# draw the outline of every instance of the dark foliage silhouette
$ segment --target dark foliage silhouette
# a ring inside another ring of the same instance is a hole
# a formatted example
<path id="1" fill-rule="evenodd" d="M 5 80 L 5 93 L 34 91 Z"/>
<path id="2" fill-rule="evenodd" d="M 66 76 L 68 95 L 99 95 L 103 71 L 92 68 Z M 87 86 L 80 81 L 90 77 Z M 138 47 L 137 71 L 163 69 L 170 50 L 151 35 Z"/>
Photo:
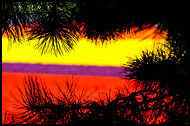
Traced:
<path id="1" fill-rule="evenodd" d="M 142 9 L 144 12 L 148 10 L 139 4 L 143 3 L 128 1 L 127 5 L 123 2 L 118 2 L 114 1 L 110 2 L 102 1 L 82 1 L 84 2 L 79 2 L 79 6 L 81 9 L 78 16 L 77 21 L 81 22 L 85 22 L 85 26 L 86 34 L 90 39 L 101 39 L 102 41 L 106 40 L 115 39 L 121 33 L 126 31 L 127 29 L 129 33 L 131 27 L 134 26 L 139 26 L 139 29 L 133 32 L 136 32 L 143 29 L 142 24 L 143 26 L 145 22 L 141 21 L 144 20 L 142 16 L 145 16 L 145 13 L 138 11 Z M 136 17 L 135 16 L 137 15 L 141 15 L 141 20 L 135 19 Z M 137 6 L 136 11 L 135 8 L 134 10 L 132 5 Z"/>
<path id="2" fill-rule="evenodd" d="M 173 50 L 169 50 L 169 52 L 160 48 L 157 49 L 153 51 L 144 51 L 142 52 L 142 56 L 140 58 L 136 57 L 137 58 L 131 59 L 126 65 L 125 71 L 130 71 L 130 74 L 125 77 L 129 79 L 135 79 L 136 83 L 146 89 L 147 87 L 150 92 L 154 91 L 155 82 L 156 83 L 158 83 L 158 90 L 155 91 L 162 97 L 156 96 L 158 97 L 156 97 L 159 102 L 158 105 L 162 105 L 158 107 L 159 109 L 159 113 L 165 112 L 167 119 L 165 123 L 174 124 L 174 122 L 177 124 L 189 124 L 188 109 L 190 105 L 188 101 L 189 97 L 188 89 L 189 91 L 189 81 L 190 75 L 188 71 L 189 66 L 184 66 L 185 62 L 180 58 L 175 55 L 174 54 Z M 168 101 L 167 98 L 171 97 L 172 99 Z"/>
<path id="3" fill-rule="evenodd" d="M 93 39 L 110 40 L 126 30 L 128 30 L 133 26 L 138 26 L 137 32 L 143 29 L 155 26 L 161 31 L 166 30 L 168 34 L 167 42 L 163 46 L 152 51 L 143 51 L 141 56 L 130 60 L 125 66 L 125 72 L 131 72 L 125 77 L 135 82 L 136 90 L 130 93 L 126 87 L 122 94 L 119 90 L 115 99 L 101 99 L 97 100 L 85 99 L 85 90 L 78 96 L 75 94 L 76 84 L 67 82 L 67 91 L 65 92 L 58 86 L 61 96 L 56 96 L 43 85 L 37 78 L 29 77 L 25 79 L 24 90 L 19 89 L 22 99 L 20 100 L 12 94 L 13 98 L 19 103 L 15 108 L 23 110 L 23 113 L 15 114 L 6 114 L 6 118 L 12 121 L 9 123 L 46 124 L 84 125 L 117 125 L 154 124 L 179 125 L 189 124 L 188 107 L 189 109 L 189 80 L 190 76 L 189 69 L 190 60 L 189 43 L 189 20 L 188 16 L 183 16 L 188 14 L 187 5 L 184 1 L 179 2 L 175 1 L 168 3 L 161 0 L 155 4 L 155 2 L 145 2 L 131 1 L 126 4 L 123 2 L 108 2 L 92 1 L 94 2 L 85 1 L 76 3 L 77 9 L 67 4 L 56 3 L 52 2 L 48 3 L 39 2 L 33 5 L 38 9 L 33 9 L 33 12 L 41 9 L 40 13 L 36 13 L 32 16 L 33 20 L 36 24 L 29 30 L 30 36 L 29 40 L 36 38 L 40 40 L 36 47 L 41 49 L 43 53 L 53 52 L 55 55 L 59 54 L 63 55 L 63 48 L 67 52 L 72 49 L 73 43 L 78 39 L 77 34 L 81 32 L 73 21 L 76 21 L 78 24 L 85 23 L 85 33 L 88 38 Z M 7 14 L 2 17 L 3 21 L 2 29 L 3 33 L 7 33 L 8 37 L 13 37 L 15 40 L 23 35 L 22 24 L 30 24 L 29 16 L 18 16 L 14 17 L 15 13 L 19 15 L 18 6 L 25 6 L 20 3 L 3 3 L 2 10 Z M 17 7 L 17 9 L 7 9 L 11 6 Z M 147 27 L 143 27 L 144 24 L 151 24 Z M 65 12 L 63 11 L 66 5 L 68 7 Z M 11 25 L 18 26 L 12 29 Z M 65 16 L 59 16 L 66 14 Z M 72 11 L 67 11 L 71 9 Z"/>
<path id="4" fill-rule="evenodd" d="M 15 123 L 37 124 L 39 123 L 44 124 L 57 124 L 61 123 L 62 124 L 66 124 L 70 122 L 71 120 L 75 121 L 75 120 L 79 119 L 79 116 L 83 117 L 86 113 L 82 113 L 83 109 L 83 108 L 79 109 L 78 107 L 83 105 L 84 104 L 88 104 L 84 101 L 83 103 L 82 101 L 85 94 L 85 90 L 84 89 L 78 97 L 75 93 L 76 82 L 72 82 L 70 83 L 66 82 L 67 87 L 67 91 L 65 92 L 62 91 L 58 85 L 59 90 L 61 95 L 56 97 L 52 92 L 47 89 L 46 88 L 44 84 L 40 84 L 43 82 L 41 82 L 35 77 L 30 76 L 27 78 L 25 78 L 24 85 L 24 91 L 23 91 L 19 88 L 18 88 L 20 92 L 22 100 L 20 100 L 11 93 L 13 98 L 20 104 L 15 104 L 15 106 L 19 111 L 19 109 L 24 112 L 17 114 L 16 113 Z"/>
<path id="5" fill-rule="evenodd" d="M 24 37 L 24 32 L 26 29 L 27 28 L 26 25 L 29 25 L 31 23 L 32 19 L 28 13 L 29 13 L 27 8 L 28 8 L 27 4 L 26 4 L 23 2 L 1 2 L 1 23 L 2 35 L 7 35 L 7 36 L 10 40 L 14 42 L 18 41 L 21 42 L 21 38 Z"/>
<path id="6" fill-rule="evenodd" d="M 115 38 L 117 32 L 121 32 L 126 30 L 130 31 L 130 27 L 137 26 L 139 27 L 135 32 L 142 30 L 145 28 L 149 28 L 155 26 L 162 31 L 164 30 L 168 30 L 169 36 L 176 36 L 180 32 L 184 32 L 181 35 L 186 32 L 188 32 L 183 30 L 186 29 L 188 22 L 188 16 L 186 16 L 188 12 L 187 10 L 188 8 L 185 1 L 179 1 L 181 2 L 173 1 L 167 1 L 162 0 L 158 2 L 144 1 L 140 1 L 135 0 L 131 1 L 124 2 L 118 1 L 108 1 L 110 2 L 102 1 L 87 1 L 79 2 L 79 6 L 81 9 L 78 16 L 78 21 L 85 22 L 86 33 L 89 38 L 94 39 L 100 38 L 104 40 L 112 38 Z M 142 27 L 145 25 L 150 27 Z"/>
<path id="7" fill-rule="evenodd" d="M 188 105 L 186 99 L 172 91 L 168 91 L 163 89 L 158 82 L 136 82 L 134 86 L 137 88 L 133 92 L 129 92 L 128 88 L 124 88 L 123 91 L 119 90 L 116 94 L 116 98 L 113 99 L 109 97 L 105 99 L 100 98 L 96 100 L 91 99 L 86 93 L 86 91 L 84 88 L 79 94 L 75 93 L 77 81 L 66 81 L 66 90 L 61 89 L 57 84 L 60 94 L 58 95 L 53 94 L 50 90 L 45 87 L 44 83 L 37 78 L 32 76 L 28 76 L 28 78 L 25 78 L 24 85 L 24 90 L 18 88 L 20 92 L 22 99 L 18 99 L 13 93 L 11 93 L 12 97 L 17 101 L 15 105 L 16 109 L 21 111 L 14 113 L 10 113 L 4 116 L 11 122 L 8 123 L 21 124 L 19 123 L 32 124 L 54 124 L 77 125 L 125 125 L 146 124 L 150 123 L 152 124 L 156 124 L 160 122 L 170 124 L 174 123 L 185 124 L 188 122 Z M 109 93 L 104 95 L 109 96 Z"/>
<path id="8" fill-rule="evenodd" d="M 10 3 L 3 2 L 2 7 L 3 14 L 2 19 L 3 23 L 2 28 L 3 33 L 6 33 L 9 37 L 12 37 L 16 40 L 21 37 L 23 37 L 23 31 L 21 28 L 28 24 L 34 24 L 35 28 L 31 27 L 30 35 L 30 39 L 36 38 L 40 40 L 36 47 L 41 49 L 43 53 L 63 54 L 63 49 L 67 52 L 70 50 L 73 44 L 77 40 L 78 36 L 74 33 L 80 34 L 80 28 L 76 27 L 76 24 L 84 24 L 83 27 L 84 27 L 83 32 L 89 39 L 96 40 L 100 39 L 103 43 L 105 39 L 106 40 L 115 39 L 122 33 L 126 31 L 131 32 L 137 32 L 150 27 L 156 26 L 159 32 L 167 31 L 169 38 L 172 38 L 172 40 L 177 40 L 180 36 L 184 41 L 188 39 L 189 28 L 188 24 L 189 20 L 188 16 L 188 7 L 185 1 L 176 2 L 178 1 L 167 2 L 163 0 L 160 1 L 155 4 L 155 2 L 145 1 L 135 1 L 121 2 L 112 1 L 107 2 L 103 1 L 88 1 L 66 2 L 62 1 L 46 2 L 8 2 Z M 133 26 L 139 27 L 135 30 L 130 31 Z M 59 39 L 60 43 L 56 41 Z"/>
<path id="9" fill-rule="evenodd" d="M 24 92 L 22 89 L 18 88 L 20 92 L 22 99 L 18 99 L 12 92 L 11 95 L 17 102 L 15 106 L 17 110 L 21 110 L 21 113 L 15 113 L 17 114 L 11 113 L 5 114 L 6 119 L 11 121 L 7 123 L 21 124 L 19 123 L 32 124 L 54 124 L 77 125 L 105 125 L 109 124 L 111 125 L 116 124 L 120 124 L 124 122 L 133 124 L 137 122 L 129 120 L 124 120 L 120 121 L 121 119 L 117 116 L 118 114 L 117 112 L 120 108 L 120 104 L 117 104 L 118 101 L 122 100 L 122 97 L 117 100 L 112 101 L 109 97 L 107 99 L 100 99 L 96 101 L 84 98 L 86 97 L 85 90 L 83 90 L 78 96 L 75 92 L 77 81 L 66 82 L 67 89 L 68 90 L 64 91 L 57 85 L 61 95 L 56 96 L 50 91 L 46 88 L 44 84 L 35 77 L 30 76 L 27 78 L 25 78 L 24 85 Z M 132 98 L 126 98 L 125 102 L 128 101 Z M 114 117 L 117 117 L 115 121 Z"/>
<path id="10" fill-rule="evenodd" d="M 39 48 L 40 49 L 42 54 L 45 53 L 52 53 L 56 56 L 58 55 L 56 54 L 63 55 L 63 51 L 68 52 L 73 49 L 74 44 L 78 41 L 80 33 L 81 33 L 80 29 L 80 25 L 74 24 L 74 18 L 73 14 L 75 10 L 74 9 L 75 6 L 71 4 L 73 6 L 69 7 L 66 7 L 70 5 L 69 4 L 65 2 L 64 4 L 62 3 L 52 2 L 47 4 L 48 9 L 43 7 L 43 3 L 41 8 L 45 9 L 45 12 L 40 15 L 37 15 L 36 18 L 35 23 L 28 32 L 30 35 L 28 39 L 29 40 L 35 39 L 39 39 L 38 43 L 35 46 L 35 48 Z M 62 11 L 59 10 L 62 9 L 66 9 Z"/>
<path id="11" fill-rule="evenodd" d="M 78 11 L 77 10 L 75 2 L 3 2 L 2 6 L 2 10 L 3 14 L 2 19 L 3 23 L 2 28 L 2 33 L 7 35 L 11 42 L 13 37 L 14 41 L 20 41 L 25 37 L 30 36 L 26 39 L 29 40 L 37 39 L 39 40 L 37 44 L 36 43 L 35 48 L 40 49 L 41 53 L 42 54 L 47 53 L 51 53 L 55 55 L 55 56 L 64 54 L 64 51 L 68 52 L 73 49 L 74 44 L 78 41 L 79 36 L 81 33 L 80 25 L 76 23 L 74 14 Z"/>

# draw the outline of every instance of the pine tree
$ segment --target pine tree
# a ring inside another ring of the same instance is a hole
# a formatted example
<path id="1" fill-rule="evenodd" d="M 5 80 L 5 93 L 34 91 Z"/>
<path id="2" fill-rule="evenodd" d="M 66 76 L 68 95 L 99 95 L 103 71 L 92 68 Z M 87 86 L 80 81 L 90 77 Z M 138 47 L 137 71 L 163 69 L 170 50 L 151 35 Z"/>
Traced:
<path id="1" fill-rule="evenodd" d="M 16 115 L 13 114 L 15 118 L 11 115 L 7 115 L 8 119 L 12 118 L 12 122 L 19 123 L 32 123 L 77 125 L 94 124 L 99 125 L 107 124 L 111 125 L 138 124 L 158 123 L 161 115 L 163 117 L 160 123 L 171 125 L 182 124 L 189 124 L 188 110 L 189 106 L 189 86 L 190 70 L 189 63 L 190 65 L 189 38 L 189 30 L 188 5 L 185 1 L 177 1 L 167 2 L 162 0 L 156 3 L 147 1 L 141 2 L 134 0 L 127 3 L 123 2 L 88 1 L 78 2 L 8 2 L 2 2 L 2 35 L 5 34 L 11 39 L 13 38 L 13 42 L 17 41 L 21 41 L 20 37 L 24 37 L 24 31 L 30 35 L 28 40 L 39 39 L 37 46 L 35 47 L 41 49 L 42 53 L 50 53 L 62 55 L 64 52 L 69 52 L 82 33 L 90 39 L 95 40 L 100 39 L 103 43 L 107 40 L 113 39 L 122 32 L 129 31 L 131 27 L 138 26 L 137 32 L 150 27 L 155 26 L 161 33 L 163 30 L 168 32 L 167 42 L 163 46 L 152 51 L 143 51 L 141 57 L 137 57 L 130 60 L 125 67 L 125 72 L 130 71 L 130 74 L 125 77 L 135 81 L 136 91 L 129 93 L 126 88 L 123 94 L 118 91 L 116 99 L 111 99 L 95 101 L 86 100 L 80 102 L 81 98 L 73 94 L 73 89 L 67 84 L 69 92 L 66 94 L 60 91 L 63 96 L 59 98 L 55 96 L 48 90 L 39 84 L 38 79 L 30 77 L 25 79 L 25 90 L 18 89 L 23 97 L 21 101 L 14 97 L 26 111 Z M 82 26 L 84 27 L 82 32 L 80 28 Z M 68 102 L 67 99 L 73 99 Z"/>

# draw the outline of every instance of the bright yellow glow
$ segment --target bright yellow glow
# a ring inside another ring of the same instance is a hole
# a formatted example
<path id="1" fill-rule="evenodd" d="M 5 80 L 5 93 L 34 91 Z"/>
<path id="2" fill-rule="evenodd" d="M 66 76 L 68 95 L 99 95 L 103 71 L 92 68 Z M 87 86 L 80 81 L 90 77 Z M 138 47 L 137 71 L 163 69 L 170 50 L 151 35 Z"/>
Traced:
<path id="1" fill-rule="evenodd" d="M 142 41 L 139 41 L 139 39 L 132 39 L 120 40 L 113 42 L 107 44 L 107 46 L 97 45 L 85 39 L 81 39 L 74 47 L 74 48 L 75 49 L 68 53 L 65 53 L 65 55 L 56 57 L 53 55 L 49 54 L 41 55 L 39 51 L 34 49 L 33 47 L 36 43 L 35 40 L 31 41 L 30 44 L 27 42 L 22 43 L 24 44 L 12 44 L 12 48 L 9 50 L 7 50 L 8 46 L 8 42 L 7 38 L 3 37 L 2 50 L 2 61 L 5 62 L 16 63 L 14 62 L 21 63 L 35 63 L 56 64 L 66 64 L 87 65 L 93 65 L 116 66 L 120 66 L 126 63 L 127 59 L 126 56 L 132 57 L 137 55 L 138 56 L 142 50 L 146 49 L 150 49 L 152 48 L 155 41 L 155 40 L 151 39 L 147 39 Z"/>
<path id="2" fill-rule="evenodd" d="M 148 49 L 152 49 L 154 44 L 155 45 L 156 45 L 161 42 L 161 43 L 165 41 L 167 34 L 166 32 L 162 33 L 158 32 L 155 27 L 151 28 L 152 29 L 142 31 L 137 34 L 122 34 L 122 38 L 115 41 L 111 40 L 111 42 L 108 42 L 106 46 L 101 44 L 97 45 L 96 45 L 89 40 L 85 39 L 86 38 L 80 39 L 74 47 L 74 48 L 75 49 L 68 53 L 65 53 L 65 55 L 56 57 L 55 55 L 47 54 L 41 55 L 40 51 L 33 48 L 37 41 L 38 40 L 27 41 L 22 44 L 12 44 L 12 48 L 8 50 L 8 47 L 10 43 L 8 45 L 8 40 L 6 36 L 2 38 L 2 62 L 17 63 L 31 63 L 54 64 L 69 64 L 80 65 L 113 66 L 121 66 L 126 63 L 128 59 L 127 57 L 131 57 L 138 56 L 140 55 L 142 50 Z"/>

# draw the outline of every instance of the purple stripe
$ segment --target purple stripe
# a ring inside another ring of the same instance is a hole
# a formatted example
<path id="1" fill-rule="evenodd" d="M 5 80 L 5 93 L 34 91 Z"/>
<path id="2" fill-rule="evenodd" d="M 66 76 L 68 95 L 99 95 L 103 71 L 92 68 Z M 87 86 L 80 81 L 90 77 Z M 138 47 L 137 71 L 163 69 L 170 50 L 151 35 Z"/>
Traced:
<path id="1" fill-rule="evenodd" d="M 123 67 L 119 67 L 101 66 L 91 66 L 73 65 L 63 65 L 45 64 L 35 64 L 17 63 L 2 63 L 2 71 L 7 72 L 23 72 L 38 73 L 42 73 L 59 74 L 64 74 L 81 75 L 98 76 L 106 76 L 123 77 L 125 74 L 126 76 L 126 72 L 124 75 L 123 71 L 124 69 Z"/>

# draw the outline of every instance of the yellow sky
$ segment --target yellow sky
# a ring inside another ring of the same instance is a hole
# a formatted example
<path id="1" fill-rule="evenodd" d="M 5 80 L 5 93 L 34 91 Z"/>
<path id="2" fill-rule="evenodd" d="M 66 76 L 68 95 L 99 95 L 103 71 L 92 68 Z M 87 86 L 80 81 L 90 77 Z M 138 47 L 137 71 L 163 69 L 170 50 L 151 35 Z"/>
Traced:
<path id="1" fill-rule="evenodd" d="M 8 51 L 8 40 L 5 36 L 2 39 L 2 62 L 17 63 L 33 63 L 54 64 L 68 64 L 81 65 L 114 66 L 121 66 L 126 63 L 127 59 L 126 56 L 128 56 L 132 57 L 137 55 L 138 56 L 140 55 L 141 51 L 145 49 L 149 49 L 153 48 L 153 44 L 156 43 L 160 43 L 158 42 L 164 41 L 164 39 L 160 40 L 156 40 L 151 38 L 147 38 L 143 40 L 138 38 L 130 38 L 122 39 L 112 42 L 108 43 L 107 46 L 97 45 L 96 45 L 89 40 L 83 39 L 79 40 L 72 51 L 68 53 L 65 53 L 65 55 L 56 57 L 56 56 L 50 54 L 46 54 L 42 55 L 41 54 L 38 50 L 34 49 L 33 47 L 36 43 L 37 40 L 33 40 L 29 42 L 23 42 L 23 44 L 12 44 L 12 48 Z"/>

